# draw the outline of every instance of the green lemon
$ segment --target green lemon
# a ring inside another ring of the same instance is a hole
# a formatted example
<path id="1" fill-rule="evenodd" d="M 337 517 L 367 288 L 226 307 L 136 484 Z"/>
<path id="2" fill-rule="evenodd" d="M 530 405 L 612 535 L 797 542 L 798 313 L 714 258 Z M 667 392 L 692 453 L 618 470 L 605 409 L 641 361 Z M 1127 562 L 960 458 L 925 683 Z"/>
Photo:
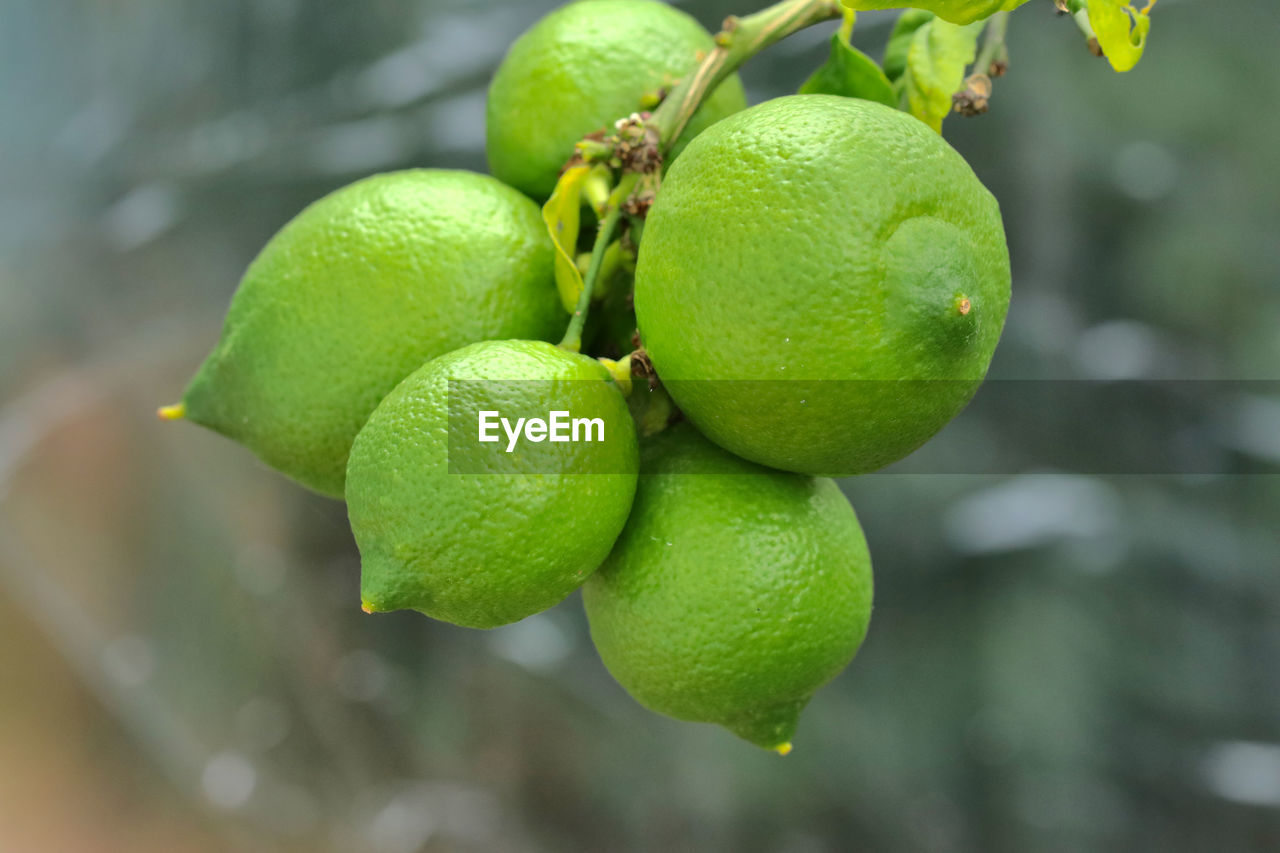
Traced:
<path id="1" fill-rule="evenodd" d="M 580 139 L 646 107 L 643 98 L 657 93 L 697 67 L 698 55 L 714 49 L 713 38 L 688 14 L 654 0 L 578 0 L 545 16 L 513 44 L 491 83 L 487 106 L 487 153 L 493 175 L 539 200 L 549 197 L 564 166 Z M 745 107 L 745 94 L 736 74 L 710 94 L 676 145 L 671 157 L 687 142 L 712 123 Z"/>
<path id="2" fill-rule="evenodd" d="M 172 411 L 244 444 L 270 465 L 318 492 L 341 497 L 351 441 L 382 397 L 425 361 L 473 341 L 508 337 L 551 338 L 562 332 L 565 321 L 553 281 L 553 248 L 535 203 L 490 177 L 461 171 L 415 170 L 374 176 L 339 190 L 306 208 L 271 240 L 249 267 L 232 301 L 220 340 L 186 391 L 182 407 Z"/>
<path id="3" fill-rule="evenodd" d="M 852 660 L 867 631 L 872 603 L 872 575 L 866 542 L 854 512 L 834 481 L 769 470 L 727 454 L 684 423 L 646 442 L 642 450 L 641 475 L 631 518 L 606 562 L 584 587 L 584 601 L 593 640 L 609 672 L 644 706 L 682 720 L 718 723 L 754 744 L 787 753 L 801 711 L 818 689 L 829 682 Z"/>
<path id="4" fill-rule="evenodd" d="M 1001 11 L 1011 11 L 1028 0 L 842 0 L 843 5 L 855 10 L 879 10 L 900 8 L 906 6 L 929 11 L 948 21 L 959 24 L 967 24 L 990 16 Z"/>
<path id="5" fill-rule="evenodd" d="M 872 471 L 899 459 L 923 444 L 965 407 L 986 374 L 1007 313 L 1010 294 L 1009 258 L 998 204 L 957 152 L 919 120 L 877 103 L 823 95 L 782 97 L 725 119 L 694 140 L 663 183 L 644 230 L 636 271 L 635 306 L 644 346 L 677 405 L 710 439 L 741 456 L 772 467 L 813 474 L 846 475 Z"/>
<path id="6" fill-rule="evenodd" d="M 628 517 L 636 485 L 638 455 L 635 429 L 622 394 L 600 362 L 538 341 L 479 342 L 435 359 L 405 379 L 376 409 L 351 448 L 345 496 L 362 563 L 361 593 L 366 611 L 412 608 L 434 618 L 468 627 L 487 628 L 513 622 L 557 604 L 581 584 L 606 556 Z M 529 436 L 514 450 L 505 426 L 494 443 L 481 443 L 479 417 L 547 420 L 552 412 L 564 412 L 576 420 L 599 420 L 599 429 L 577 432 L 578 441 L 557 442 Z"/>

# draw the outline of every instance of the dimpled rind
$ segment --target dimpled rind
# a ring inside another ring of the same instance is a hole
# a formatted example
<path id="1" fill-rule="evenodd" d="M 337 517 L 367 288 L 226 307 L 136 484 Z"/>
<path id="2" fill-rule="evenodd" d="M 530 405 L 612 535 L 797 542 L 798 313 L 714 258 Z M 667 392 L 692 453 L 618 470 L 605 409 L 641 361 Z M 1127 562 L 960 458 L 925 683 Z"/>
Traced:
<path id="1" fill-rule="evenodd" d="M 270 465 L 319 493 L 342 496 L 347 456 L 354 436 L 383 396 L 427 360 L 474 341 L 510 337 L 552 339 L 562 332 L 566 318 L 558 303 L 553 276 L 553 249 L 536 204 L 491 177 L 462 171 L 414 170 L 374 176 L 339 190 L 309 206 L 278 233 L 251 264 L 232 301 L 220 341 L 184 394 L 186 417 L 242 443 Z"/>
<path id="2" fill-rule="evenodd" d="M 551 195 L 560 171 L 582 138 L 642 109 L 641 98 L 677 81 L 696 67 L 699 55 L 715 48 L 712 37 L 687 13 L 653 0 L 580 0 L 556 10 L 539 21 L 513 44 L 491 83 L 487 105 L 487 153 L 492 174 L 540 201 Z M 688 141 L 716 121 L 747 106 L 740 79 L 734 74 L 710 94 L 668 156 L 674 157 Z"/>
<path id="3" fill-rule="evenodd" d="M 984 378 L 1003 327 L 1010 296 L 1009 258 L 998 204 L 957 152 L 919 120 L 878 103 L 821 95 L 783 97 L 729 117 L 694 140 L 668 173 L 648 218 L 636 268 L 635 305 L 643 342 L 659 375 L 684 413 L 714 442 L 755 462 L 791 471 L 835 476 L 870 472 L 902 458 L 933 436 L 963 409 Z"/>
<path id="4" fill-rule="evenodd" d="M 833 481 L 771 470 L 735 457 L 714 446 L 685 423 L 647 441 L 642 448 L 641 475 L 631 518 L 607 560 L 582 589 L 592 638 L 609 672 L 645 707 L 678 719 L 720 724 L 761 747 L 786 750 L 800 713 L 814 693 L 849 665 L 865 636 L 872 611 L 872 573 L 866 543 L 854 511 Z"/>
<path id="5" fill-rule="evenodd" d="M 553 606 L 579 587 L 607 554 L 630 513 L 639 463 L 636 434 L 625 400 L 604 367 L 593 359 L 540 342 L 505 341 L 474 344 L 433 360 L 404 380 L 376 409 L 352 447 L 347 478 L 348 513 L 362 559 L 361 595 L 366 608 L 375 612 L 409 608 L 464 627 L 489 628 L 513 622 Z M 555 468 L 515 473 L 505 457 L 482 454 L 477 444 L 450 441 L 450 428 L 474 438 L 477 424 L 450 424 L 451 393 L 476 395 L 480 400 L 453 400 L 454 412 L 488 409 L 506 413 L 567 410 L 575 417 L 600 418 L 606 422 L 605 442 L 557 445 Z M 484 468 L 484 459 L 496 459 L 503 467 Z"/>

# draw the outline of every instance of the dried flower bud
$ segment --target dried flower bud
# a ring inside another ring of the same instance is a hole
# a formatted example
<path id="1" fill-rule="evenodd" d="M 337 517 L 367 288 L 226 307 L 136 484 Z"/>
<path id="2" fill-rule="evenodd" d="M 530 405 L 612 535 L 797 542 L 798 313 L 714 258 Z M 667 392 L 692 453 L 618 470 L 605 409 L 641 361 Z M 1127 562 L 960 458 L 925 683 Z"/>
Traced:
<path id="1" fill-rule="evenodd" d="M 992 89 L 991 79 L 986 74 L 976 73 L 968 77 L 965 81 L 965 88 L 953 95 L 953 108 L 955 112 L 965 116 L 974 116 L 986 113 L 989 108 L 989 101 Z"/>

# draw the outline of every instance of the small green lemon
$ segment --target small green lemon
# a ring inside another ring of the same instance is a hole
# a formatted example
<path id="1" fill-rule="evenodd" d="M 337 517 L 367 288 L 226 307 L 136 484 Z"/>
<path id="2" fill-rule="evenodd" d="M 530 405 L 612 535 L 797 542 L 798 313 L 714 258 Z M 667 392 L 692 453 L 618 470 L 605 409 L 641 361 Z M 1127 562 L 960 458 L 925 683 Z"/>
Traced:
<path id="1" fill-rule="evenodd" d="M 711 444 L 686 423 L 647 441 L 642 449 L 641 475 L 631 518 L 603 567 L 584 585 L 584 600 L 593 641 L 609 671 L 639 702 L 654 711 L 684 720 L 718 723 L 754 744 L 787 753 L 802 709 L 818 689 L 829 682 L 851 661 L 865 636 L 871 613 L 872 576 L 865 538 L 852 508 L 833 481 L 769 470 L 733 456 Z"/>
<path id="2" fill-rule="evenodd" d="M 871 471 L 898 460 L 924 443 L 964 408 L 984 378 L 1001 333 L 1011 295 L 1009 258 L 998 204 L 957 152 L 916 118 L 877 103 L 822 94 L 779 98 L 725 119 L 694 140 L 668 173 L 647 221 L 636 267 L 635 306 L 643 344 L 679 408 L 713 441 L 746 458 L 773 467 L 812 474 L 847 475 Z"/>
<path id="3" fill-rule="evenodd" d="M 550 338 L 562 332 L 566 317 L 558 304 L 553 276 L 553 248 L 535 203 L 492 178 L 462 171 L 416 170 L 374 176 L 342 189 L 309 206 L 272 239 L 249 267 L 232 301 L 220 340 L 184 394 L 185 417 L 242 443 L 269 464 L 317 492 L 341 497 L 350 442 L 383 396 L 427 360 L 477 340 L 509 337 Z"/>
<path id="4" fill-rule="evenodd" d="M 513 622 L 557 604 L 582 583 L 607 555 L 630 512 L 638 469 L 637 439 L 624 397 L 600 362 L 543 342 L 498 341 L 473 344 L 433 360 L 404 380 L 375 410 L 351 449 L 346 488 L 349 516 L 361 555 L 363 603 L 369 612 L 412 608 L 434 618 L 468 627 L 488 628 Z M 563 412 L 563 442 L 545 427 Z M 541 430 L 511 426 L 537 419 L 545 423 Z M 481 441 L 483 422 L 493 424 L 490 442 Z"/>
<path id="5" fill-rule="evenodd" d="M 584 137 L 644 108 L 643 98 L 671 85 L 696 67 L 699 53 L 713 50 L 713 39 L 690 15 L 655 0 L 577 0 L 544 17 L 513 44 L 491 83 L 487 106 L 487 150 L 491 172 L 500 179 L 539 200 L 551 196 L 560 171 L 574 152 L 574 144 Z M 734 74 L 709 95 L 674 148 L 671 157 L 689 140 L 715 121 L 746 107 L 741 81 Z"/>

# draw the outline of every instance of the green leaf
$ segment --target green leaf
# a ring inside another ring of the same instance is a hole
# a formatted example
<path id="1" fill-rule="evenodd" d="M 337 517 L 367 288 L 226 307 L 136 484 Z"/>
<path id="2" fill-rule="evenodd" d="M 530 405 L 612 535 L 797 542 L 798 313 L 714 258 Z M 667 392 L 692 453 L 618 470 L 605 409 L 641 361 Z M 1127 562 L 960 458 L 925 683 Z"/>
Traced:
<path id="1" fill-rule="evenodd" d="M 1148 0 L 1147 6 L 1140 11 L 1131 4 L 1113 0 L 1090 0 L 1087 7 L 1089 22 L 1104 54 L 1117 72 L 1126 72 L 1132 69 L 1142 57 L 1150 27 L 1149 11 L 1156 0 Z"/>
<path id="2" fill-rule="evenodd" d="M 961 26 L 935 18 L 915 31 L 908 51 L 907 64 L 901 82 L 909 111 L 940 133 L 943 121 L 952 109 L 952 95 L 962 88 L 966 69 L 975 59 L 978 38 L 983 25 L 979 23 Z"/>
<path id="3" fill-rule="evenodd" d="M 917 9 L 907 9 L 902 12 L 898 18 L 888 40 L 884 56 L 883 67 L 884 72 L 890 81 L 896 81 L 901 77 L 906 67 L 908 53 L 913 35 L 919 28 L 934 18 L 933 12 Z"/>
<path id="4" fill-rule="evenodd" d="M 566 170 L 560 178 L 552 195 L 543 207 L 542 216 L 556 249 L 555 266 L 555 277 L 558 292 L 565 310 L 572 313 L 584 288 L 583 276 L 578 267 L 575 257 L 580 227 L 583 187 L 593 168 L 587 165 L 575 165 Z"/>
<path id="5" fill-rule="evenodd" d="M 997 12 L 1011 11 L 1028 0 L 841 0 L 842 6 L 856 11 L 889 9 L 907 7 L 926 10 L 935 14 L 939 17 L 956 24 L 968 24 L 989 17 Z"/>
<path id="6" fill-rule="evenodd" d="M 865 54 L 843 41 L 839 33 L 832 36 L 832 48 L 827 62 L 812 75 L 799 89 L 799 94 L 829 94 L 875 101 L 894 107 L 898 106 L 898 99 L 892 85 L 877 63 Z"/>

